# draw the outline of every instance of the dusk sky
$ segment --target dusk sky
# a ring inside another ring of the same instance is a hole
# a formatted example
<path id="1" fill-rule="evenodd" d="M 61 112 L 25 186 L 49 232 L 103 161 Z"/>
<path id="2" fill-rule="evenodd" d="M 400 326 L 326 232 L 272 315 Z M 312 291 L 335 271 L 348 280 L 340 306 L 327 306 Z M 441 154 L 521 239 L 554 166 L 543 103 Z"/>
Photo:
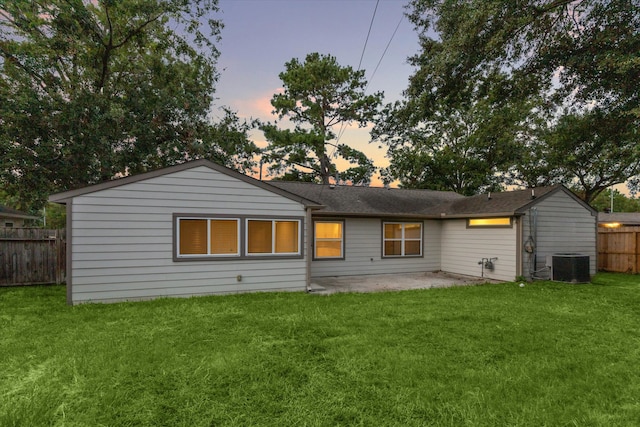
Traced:
<path id="1" fill-rule="evenodd" d="M 244 118 L 258 118 L 272 121 L 277 118 L 271 115 L 270 99 L 282 86 L 278 74 L 286 69 L 284 64 L 294 58 L 303 60 L 308 53 L 315 52 L 334 55 L 341 66 L 358 67 L 376 5 L 376 0 L 218 0 L 221 11 L 219 16 L 225 26 L 219 46 L 221 53 L 217 66 L 222 76 L 216 86 L 217 106 L 229 106 Z M 384 91 L 386 103 L 400 98 L 412 69 L 407 63 L 407 58 L 418 51 L 418 37 L 412 25 L 403 15 L 406 0 L 379 0 L 375 16 L 361 65 L 369 85 L 367 92 Z M 346 130 L 340 141 L 363 151 L 374 160 L 377 166 L 386 166 L 385 149 L 378 149 L 378 144 L 368 144 L 370 128 L 359 129 L 355 127 Z M 254 131 L 251 138 L 260 146 L 266 145 L 261 132 Z M 382 57 L 378 70 L 373 73 Z"/>

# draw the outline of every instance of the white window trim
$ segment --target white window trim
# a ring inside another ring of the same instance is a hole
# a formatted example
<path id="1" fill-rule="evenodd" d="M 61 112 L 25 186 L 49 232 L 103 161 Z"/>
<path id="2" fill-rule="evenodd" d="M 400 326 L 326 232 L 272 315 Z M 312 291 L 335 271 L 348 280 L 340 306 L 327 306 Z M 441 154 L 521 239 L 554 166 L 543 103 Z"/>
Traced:
<path id="1" fill-rule="evenodd" d="M 313 258 L 318 260 L 333 259 L 345 259 L 344 249 L 345 250 L 344 246 L 345 222 L 341 220 L 318 220 L 313 222 L 313 235 L 314 239 L 313 252 Z M 339 223 L 342 225 L 341 229 L 342 233 L 340 238 L 317 238 L 315 234 L 316 231 L 315 226 L 316 223 L 329 223 L 327 224 Z M 317 256 L 317 241 L 325 242 L 332 241 L 340 241 L 340 256 Z"/>
<path id="2" fill-rule="evenodd" d="M 210 258 L 228 258 L 239 257 L 241 254 L 240 235 L 241 237 L 240 222 L 240 218 L 218 217 L 209 217 L 187 216 L 180 216 L 176 218 L 176 254 L 177 258 L 182 258 L 186 259 L 191 258 L 201 258 L 205 257 Z M 180 224 L 182 219 L 187 220 L 206 220 L 207 228 L 207 254 L 180 254 Z M 237 252 L 232 254 L 211 254 L 211 220 L 236 221 L 237 241 Z"/>
<path id="3" fill-rule="evenodd" d="M 245 249 L 247 257 L 251 257 L 268 256 L 266 257 L 290 256 L 301 255 L 301 250 L 302 244 L 301 240 L 302 226 L 302 222 L 300 219 L 280 218 L 245 218 Z M 269 253 L 253 253 L 249 252 L 249 221 L 271 222 L 272 231 L 271 252 Z M 297 222 L 298 224 L 297 240 L 298 252 L 275 252 L 276 238 L 276 222 Z"/>
<path id="4" fill-rule="evenodd" d="M 423 257 L 423 232 L 424 224 L 421 222 L 413 222 L 409 221 L 399 222 L 389 221 L 387 222 L 383 222 L 382 233 L 382 254 L 383 258 L 390 258 L 413 257 Z M 400 238 L 385 238 L 385 226 L 389 224 L 390 225 L 402 225 L 402 234 Z M 401 255 L 389 255 L 385 254 L 385 244 L 387 241 L 391 242 L 395 242 L 397 241 L 401 242 Z M 420 238 L 405 238 L 405 224 L 418 224 L 420 227 Z M 405 241 L 420 241 L 420 250 L 419 254 L 415 254 L 405 255 Z"/>

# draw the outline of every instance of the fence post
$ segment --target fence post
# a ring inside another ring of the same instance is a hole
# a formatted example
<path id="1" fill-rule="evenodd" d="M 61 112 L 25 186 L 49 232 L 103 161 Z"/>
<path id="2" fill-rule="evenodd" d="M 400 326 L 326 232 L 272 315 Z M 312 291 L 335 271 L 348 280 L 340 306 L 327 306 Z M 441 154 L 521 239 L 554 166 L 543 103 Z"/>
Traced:
<path id="1" fill-rule="evenodd" d="M 634 245 L 635 243 L 634 252 L 634 273 L 637 274 L 640 270 L 640 255 L 638 251 L 639 247 L 638 243 L 638 239 L 640 236 L 640 232 L 636 231 L 634 234 Z"/>

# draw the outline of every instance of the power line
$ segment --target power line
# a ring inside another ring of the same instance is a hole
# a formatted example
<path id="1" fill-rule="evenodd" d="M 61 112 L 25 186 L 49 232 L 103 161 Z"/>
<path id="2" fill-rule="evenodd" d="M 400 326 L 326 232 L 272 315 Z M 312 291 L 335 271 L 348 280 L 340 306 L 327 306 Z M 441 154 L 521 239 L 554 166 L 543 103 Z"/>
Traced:
<path id="1" fill-rule="evenodd" d="M 377 0 L 371 20 L 367 35 L 365 41 L 361 55 L 358 67 L 358 70 L 360 70 L 366 48 L 370 35 L 374 21 L 379 3 L 379 0 Z"/>
<path id="2" fill-rule="evenodd" d="M 404 14 L 403 14 L 400 19 L 393 33 L 382 54 L 373 72 L 369 78 L 368 81 L 365 91 L 367 90 L 383 59 L 390 46 L 390 45 L 398 30 L 404 18 Z"/>
<path id="3" fill-rule="evenodd" d="M 381 63 L 389 48 L 391 43 L 395 36 L 404 18 L 404 15 L 402 15 L 396 27 L 379 60 L 373 72 L 369 78 L 367 82 L 367 86 L 365 88 L 364 92 L 366 92 L 370 85 L 372 80 L 376 73 Z M 336 144 L 338 143 L 343 134 L 345 130 L 344 122 L 339 132 L 336 139 Z"/>
<path id="4" fill-rule="evenodd" d="M 373 14 L 371 18 L 370 23 L 364 45 L 362 51 L 357 71 L 359 71 L 361 67 L 363 59 L 369 39 L 379 3 L 379 0 L 377 0 L 376 3 Z M 343 121 L 337 135 L 336 140 L 336 144 L 338 143 L 342 136 L 345 130 L 346 125 Z M 333 153 L 332 151 L 331 156 L 334 154 L 336 149 L 334 148 Z"/>
<path id="5" fill-rule="evenodd" d="M 376 66 L 373 72 L 367 82 L 364 92 L 366 92 L 370 85 L 372 80 L 376 73 L 379 67 L 389 48 L 391 43 L 395 36 L 404 18 L 404 13 L 400 19 Z M 379 3 L 379 0 L 377 0 L 371 20 L 367 35 L 364 46 L 362 51 L 361 56 L 358 67 L 358 71 L 360 70 L 366 48 L 374 21 Z M 346 130 L 346 126 L 343 122 L 336 138 L 336 144 L 338 143 Z M 332 156 L 335 151 L 335 147 L 332 154 Z"/>

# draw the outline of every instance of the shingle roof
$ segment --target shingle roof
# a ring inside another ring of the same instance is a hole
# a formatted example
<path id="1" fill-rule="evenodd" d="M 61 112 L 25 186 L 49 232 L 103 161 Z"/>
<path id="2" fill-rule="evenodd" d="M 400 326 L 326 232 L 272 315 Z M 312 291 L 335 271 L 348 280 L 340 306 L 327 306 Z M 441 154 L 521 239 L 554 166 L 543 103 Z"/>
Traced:
<path id="1" fill-rule="evenodd" d="M 0 205 L 0 217 L 6 218 L 10 218 L 33 219 L 38 219 L 38 217 L 27 214 L 27 213 L 10 208 L 6 207 L 7 206 Z"/>
<path id="2" fill-rule="evenodd" d="M 283 196 L 309 207 L 313 207 L 313 200 L 307 200 L 302 196 L 275 188 L 267 183 L 246 175 L 205 159 L 199 159 L 180 164 L 159 169 L 148 172 L 115 179 L 100 183 L 58 193 L 49 196 L 49 201 L 57 203 L 65 204 L 74 197 L 92 193 L 98 191 L 133 183 L 148 179 L 166 175 L 177 172 L 203 166 L 232 177 Z"/>
<path id="3" fill-rule="evenodd" d="M 514 214 L 524 210 L 531 204 L 535 204 L 538 199 L 565 187 L 557 186 L 551 186 L 549 187 L 539 187 L 531 189 L 503 192 L 487 193 L 468 197 L 455 201 L 447 206 L 443 211 L 446 215 L 492 214 L 503 213 Z"/>
<path id="4" fill-rule="evenodd" d="M 496 193 L 475 196 L 465 197 L 450 191 L 369 187 L 320 185 L 311 183 L 284 181 L 260 181 L 204 159 L 189 162 L 134 176 L 130 176 L 52 195 L 48 200 L 59 203 L 66 203 L 74 197 L 200 166 L 204 166 L 294 200 L 312 209 L 317 209 L 314 214 L 328 216 L 415 217 L 426 218 L 517 215 L 541 199 L 557 191 L 564 191 L 588 209 L 595 213 L 593 209 L 579 199 L 563 186 L 547 187 Z M 536 197 L 532 198 L 532 190 Z"/>
<path id="5" fill-rule="evenodd" d="M 282 181 L 268 181 L 271 185 L 314 201 L 326 207 L 314 213 L 318 215 L 329 215 L 334 214 L 368 216 L 427 216 L 440 214 L 439 206 L 464 197 L 453 192 L 426 190 L 418 190 L 372 187 L 346 186 L 334 186 L 300 182 Z"/>
<path id="6" fill-rule="evenodd" d="M 320 215 L 422 217 L 440 218 L 457 217 L 517 215 L 543 199 L 558 191 L 563 191 L 590 210 L 594 210 L 563 186 L 539 187 L 531 189 L 492 193 L 467 197 L 451 192 L 429 190 L 397 189 L 390 189 L 375 187 L 334 186 L 285 181 L 269 181 L 269 184 L 311 200 L 326 207 L 314 213 Z"/>

